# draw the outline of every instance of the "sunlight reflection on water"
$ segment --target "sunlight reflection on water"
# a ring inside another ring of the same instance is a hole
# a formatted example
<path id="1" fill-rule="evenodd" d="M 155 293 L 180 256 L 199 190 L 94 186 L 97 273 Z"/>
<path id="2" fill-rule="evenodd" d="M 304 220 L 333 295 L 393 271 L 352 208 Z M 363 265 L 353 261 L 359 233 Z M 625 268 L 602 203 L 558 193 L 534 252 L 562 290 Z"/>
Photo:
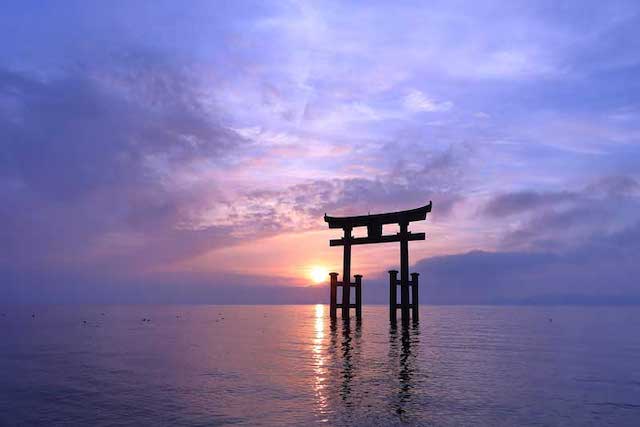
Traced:
<path id="1" fill-rule="evenodd" d="M 324 393 L 327 370 L 325 366 L 325 352 L 323 348 L 325 315 L 324 306 L 320 304 L 315 306 L 315 334 L 313 342 L 313 352 L 315 364 L 314 386 L 316 394 L 316 401 L 315 410 L 319 417 L 320 421 L 325 422 L 330 421 L 326 418 L 327 410 L 327 399 Z"/>

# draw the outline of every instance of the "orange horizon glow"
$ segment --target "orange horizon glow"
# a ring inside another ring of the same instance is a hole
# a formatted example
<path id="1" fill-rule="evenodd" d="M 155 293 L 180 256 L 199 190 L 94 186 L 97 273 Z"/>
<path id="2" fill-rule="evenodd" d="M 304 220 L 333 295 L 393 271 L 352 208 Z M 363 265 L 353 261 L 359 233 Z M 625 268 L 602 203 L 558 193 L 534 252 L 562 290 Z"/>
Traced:
<path id="1" fill-rule="evenodd" d="M 291 286 L 318 285 L 329 282 L 328 272 L 332 271 L 341 272 L 343 251 L 329 246 L 328 241 L 339 236 L 334 229 L 316 229 L 297 233 L 289 232 L 214 249 L 204 253 L 153 269 L 153 273 L 184 272 L 214 276 L 219 273 L 248 274 L 263 278 L 272 277 L 285 281 Z M 416 224 L 412 231 L 433 233 L 438 239 L 430 239 L 429 244 L 421 245 L 411 245 L 410 264 L 429 256 L 463 253 L 481 246 L 478 240 L 471 238 L 463 239 L 464 234 L 459 235 L 451 231 L 452 227 L 446 224 Z M 352 274 L 361 274 L 368 278 L 392 268 L 399 268 L 399 245 L 389 244 L 387 245 L 367 245 L 359 246 L 352 251 Z M 484 239 L 484 246 L 490 248 L 491 235 L 481 234 Z M 317 268 L 322 271 L 313 272 Z"/>

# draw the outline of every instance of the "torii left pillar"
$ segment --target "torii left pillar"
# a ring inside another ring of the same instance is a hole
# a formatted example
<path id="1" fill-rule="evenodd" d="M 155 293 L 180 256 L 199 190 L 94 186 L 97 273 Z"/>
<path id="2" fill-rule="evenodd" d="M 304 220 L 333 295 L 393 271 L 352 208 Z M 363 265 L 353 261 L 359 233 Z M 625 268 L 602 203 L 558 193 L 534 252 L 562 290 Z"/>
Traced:
<path id="1" fill-rule="evenodd" d="M 344 227 L 343 250 L 343 270 L 342 281 L 337 281 L 338 273 L 330 273 L 331 281 L 331 287 L 330 314 L 332 318 L 337 318 L 337 308 L 341 308 L 342 312 L 342 318 L 347 319 L 350 317 L 350 308 L 356 308 L 356 317 L 361 317 L 361 275 L 357 275 L 354 285 L 356 289 L 356 305 L 351 305 L 351 284 L 350 280 L 351 274 L 351 255 L 352 227 Z M 337 300 L 337 290 L 338 286 L 342 286 L 342 291 L 341 304 Z"/>
<path id="2" fill-rule="evenodd" d="M 337 291 L 338 287 L 343 287 L 343 298 L 344 294 L 345 285 L 344 281 L 337 281 L 338 273 L 334 272 L 330 272 L 330 315 L 333 320 L 337 318 L 337 308 L 343 308 L 343 304 L 337 302 Z M 349 296 L 349 309 L 355 308 L 356 319 L 360 319 L 362 315 L 362 275 L 357 274 L 353 276 L 355 280 L 352 284 L 347 281 L 347 286 L 355 288 L 355 304 L 351 304 Z M 343 315 L 344 318 L 349 318 L 349 313 L 345 316 Z"/>

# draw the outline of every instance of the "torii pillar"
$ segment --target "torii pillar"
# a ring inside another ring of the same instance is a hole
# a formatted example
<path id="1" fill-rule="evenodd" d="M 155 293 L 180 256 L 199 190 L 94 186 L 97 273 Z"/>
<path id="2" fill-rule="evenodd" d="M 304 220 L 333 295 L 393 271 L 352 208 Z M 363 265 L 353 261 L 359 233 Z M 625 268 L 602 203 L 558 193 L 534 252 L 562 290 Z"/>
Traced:
<path id="1" fill-rule="evenodd" d="M 342 317 L 346 319 L 350 318 L 350 279 L 351 275 L 350 271 L 351 265 L 351 244 L 352 234 L 351 236 L 352 228 L 350 227 L 344 227 L 343 264 L 343 268 L 342 301 Z"/>

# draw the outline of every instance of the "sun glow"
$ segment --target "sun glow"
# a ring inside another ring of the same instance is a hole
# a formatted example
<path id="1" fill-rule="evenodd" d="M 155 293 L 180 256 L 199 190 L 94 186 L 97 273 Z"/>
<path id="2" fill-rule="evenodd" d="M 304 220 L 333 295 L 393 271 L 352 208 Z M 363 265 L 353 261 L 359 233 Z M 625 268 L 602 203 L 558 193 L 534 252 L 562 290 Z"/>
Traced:
<path id="1" fill-rule="evenodd" d="M 309 276 L 312 281 L 317 284 L 322 283 L 328 280 L 329 274 L 329 272 L 327 268 L 319 266 L 315 266 L 311 268 L 309 272 Z"/>

